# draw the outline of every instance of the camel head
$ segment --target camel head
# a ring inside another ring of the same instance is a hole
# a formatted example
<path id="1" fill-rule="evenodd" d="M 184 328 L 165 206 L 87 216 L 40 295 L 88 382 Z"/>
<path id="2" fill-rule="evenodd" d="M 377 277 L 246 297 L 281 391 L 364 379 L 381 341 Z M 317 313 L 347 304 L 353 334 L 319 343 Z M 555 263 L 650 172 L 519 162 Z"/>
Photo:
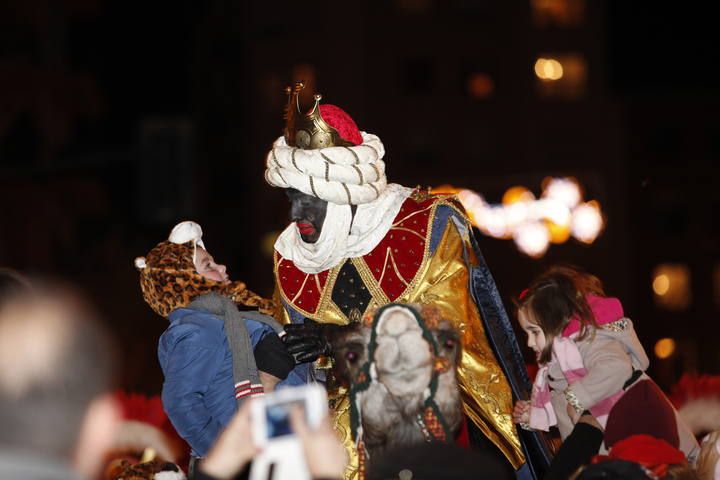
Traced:
<path id="1" fill-rule="evenodd" d="M 342 330 L 332 339 L 335 364 L 335 375 L 350 388 L 353 405 L 353 429 L 356 436 L 361 436 L 366 451 L 371 456 L 388 448 L 433 441 L 451 441 L 461 422 L 461 401 L 456 375 L 456 368 L 461 353 L 459 335 L 448 320 L 443 318 L 438 309 L 430 305 L 417 305 L 389 304 L 362 321 Z"/>

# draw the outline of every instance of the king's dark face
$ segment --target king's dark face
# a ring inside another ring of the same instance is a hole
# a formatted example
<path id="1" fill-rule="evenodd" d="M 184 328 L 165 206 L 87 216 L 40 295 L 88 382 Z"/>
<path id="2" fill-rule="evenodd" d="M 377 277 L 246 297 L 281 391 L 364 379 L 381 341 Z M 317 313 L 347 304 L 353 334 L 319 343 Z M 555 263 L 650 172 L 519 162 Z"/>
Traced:
<path id="1" fill-rule="evenodd" d="M 303 241 L 307 243 L 315 243 L 320 236 L 327 211 L 327 201 L 326 201 L 291 188 L 285 190 L 291 204 L 290 213 L 290 220 L 296 224 Z"/>

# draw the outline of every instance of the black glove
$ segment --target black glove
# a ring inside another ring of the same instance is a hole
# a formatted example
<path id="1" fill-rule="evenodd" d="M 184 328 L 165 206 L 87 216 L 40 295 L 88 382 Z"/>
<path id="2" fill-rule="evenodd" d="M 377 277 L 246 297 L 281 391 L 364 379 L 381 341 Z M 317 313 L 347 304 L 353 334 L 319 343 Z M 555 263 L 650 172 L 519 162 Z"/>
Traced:
<path id="1" fill-rule="evenodd" d="M 328 337 L 334 330 L 337 326 L 329 324 L 322 324 L 306 318 L 303 324 L 289 324 L 284 326 L 285 335 L 281 338 L 288 351 L 295 359 L 296 363 L 304 363 L 316 361 L 320 356 L 328 356 L 332 355 L 332 348 Z"/>

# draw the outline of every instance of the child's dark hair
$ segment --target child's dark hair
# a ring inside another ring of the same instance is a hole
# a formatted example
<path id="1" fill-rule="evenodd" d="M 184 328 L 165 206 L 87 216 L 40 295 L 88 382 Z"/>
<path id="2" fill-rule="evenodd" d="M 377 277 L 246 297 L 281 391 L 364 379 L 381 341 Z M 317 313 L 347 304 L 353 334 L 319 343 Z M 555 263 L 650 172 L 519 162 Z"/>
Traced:
<path id="1" fill-rule="evenodd" d="M 587 301 L 587 295 L 605 296 L 602 285 L 598 278 L 582 271 L 575 266 L 554 266 L 534 280 L 528 289 L 524 291 L 516 302 L 517 310 L 525 309 L 532 321 L 538 324 L 544 333 L 546 342 L 539 359 L 540 363 L 546 363 L 551 360 L 552 352 L 552 346 L 554 338 L 562 333 L 572 317 L 577 317 L 581 326 L 578 339 L 583 340 L 591 331 L 588 326 L 597 327 L 596 320 Z"/>

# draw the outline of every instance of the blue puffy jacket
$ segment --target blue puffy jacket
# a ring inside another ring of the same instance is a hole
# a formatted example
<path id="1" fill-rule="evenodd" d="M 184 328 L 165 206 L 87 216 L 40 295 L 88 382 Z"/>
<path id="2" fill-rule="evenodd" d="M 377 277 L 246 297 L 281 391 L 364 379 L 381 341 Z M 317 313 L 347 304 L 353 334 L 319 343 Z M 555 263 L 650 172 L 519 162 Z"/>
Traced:
<path id="1" fill-rule="evenodd" d="M 160 338 L 158 348 L 159 361 L 165 377 L 162 390 L 162 400 L 165 411 L 177 431 L 190 445 L 194 456 L 205 456 L 218 435 L 237 410 L 232 369 L 232 357 L 224 330 L 224 321 L 207 311 L 188 308 L 179 308 L 169 314 L 170 325 Z M 266 334 L 276 334 L 271 327 L 260 322 L 245 319 L 245 323 L 254 349 Z M 307 365 L 298 365 L 277 387 L 305 384 L 307 380 Z"/>

